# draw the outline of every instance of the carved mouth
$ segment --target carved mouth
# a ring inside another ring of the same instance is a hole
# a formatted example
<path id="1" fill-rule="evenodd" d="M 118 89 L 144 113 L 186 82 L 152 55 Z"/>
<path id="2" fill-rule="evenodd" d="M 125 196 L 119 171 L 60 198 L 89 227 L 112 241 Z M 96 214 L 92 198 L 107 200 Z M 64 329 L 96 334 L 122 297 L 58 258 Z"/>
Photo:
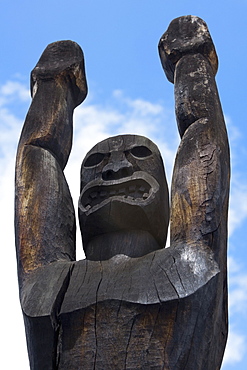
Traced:
<path id="1" fill-rule="evenodd" d="M 151 186 L 143 180 L 140 180 L 135 182 L 133 181 L 126 182 L 122 184 L 95 186 L 87 190 L 83 195 L 82 199 L 81 199 L 83 207 L 87 210 L 102 202 L 111 198 L 120 198 L 123 200 L 146 200 L 149 196 Z"/>
<path id="2" fill-rule="evenodd" d="M 127 203 L 134 204 L 143 202 L 147 201 L 154 192 L 158 185 L 155 179 L 146 174 L 139 177 L 133 176 L 123 180 L 114 181 L 110 184 L 103 182 L 94 181 L 85 188 L 81 195 L 79 204 L 83 211 L 93 211 L 94 207 L 98 208 L 98 207 L 103 205 L 114 199 Z"/>

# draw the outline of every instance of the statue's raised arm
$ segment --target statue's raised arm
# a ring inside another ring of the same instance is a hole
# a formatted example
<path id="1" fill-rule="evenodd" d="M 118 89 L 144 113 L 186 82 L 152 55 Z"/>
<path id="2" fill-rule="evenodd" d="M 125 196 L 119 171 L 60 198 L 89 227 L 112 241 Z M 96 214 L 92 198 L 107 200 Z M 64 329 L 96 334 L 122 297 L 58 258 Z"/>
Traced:
<path id="1" fill-rule="evenodd" d="M 230 168 L 229 147 L 224 120 L 215 80 L 218 64 L 218 60 L 214 46 L 206 24 L 202 19 L 192 16 L 185 16 L 173 20 L 159 42 L 159 51 L 163 68 L 169 81 L 174 83 L 175 91 L 175 105 L 177 122 L 181 139 L 176 158 L 173 176 L 171 194 L 171 216 L 170 220 L 172 253 L 177 250 L 177 256 L 174 260 L 176 266 L 180 260 L 180 278 L 183 285 L 187 279 L 188 292 L 193 290 L 204 274 L 203 286 L 185 299 L 180 300 L 180 312 L 187 319 L 177 316 L 175 322 L 172 342 L 174 347 L 182 346 L 185 360 L 176 355 L 168 356 L 175 365 L 170 368 L 197 369 L 219 369 L 221 364 L 227 337 L 228 326 L 227 301 L 227 226 Z M 188 262 L 191 268 L 189 275 L 184 268 Z M 210 261 L 215 261 L 217 265 L 205 268 Z M 180 335 L 181 326 L 186 333 L 186 336 Z M 191 331 L 191 342 L 185 350 L 190 336 Z M 175 334 L 176 322 L 180 324 Z"/>
<path id="2" fill-rule="evenodd" d="M 214 77 L 217 71 L 218 60 L 214 46 L 206 24 L 201 18 L 190 16 L 185 16 L 173 20 L 165 33 L 162 37 L 159 44 L 159 50 L 162 64 L 169 81 L 175 84 L 175 105 L 178 128 L 182 139 L 178 151 L 175 164 L 172 185 L 171 216 L 171 245 L 182 243 L 190 244 L 202 242 L 209 246 L 212 250 L 221 270 L 225 270 L 226 264 L 227 222 L 229 183 L 229 149 L 223 114 Z"/>
<path id="3" fill-rule="evenodd" d="M 17 155 L 16 170 L 16 245 L 17 249 L 19 278 L 21 282 L 25 274 L 45 264 L 58 260 L 75 260 L 75 219 L 73 205 L 68 187 L 63 172 L 70 153 L 72 142 L 72 118 L 74 108 L 85 99 L 87 92 L 87 87 L 85 78 L 83 54 L 81 48 L 75 43 L 71 41 L 60 41 L 47 46 L 31 75 L 31 89 L 33 100 L 26 118 L 19 144 Z"/>

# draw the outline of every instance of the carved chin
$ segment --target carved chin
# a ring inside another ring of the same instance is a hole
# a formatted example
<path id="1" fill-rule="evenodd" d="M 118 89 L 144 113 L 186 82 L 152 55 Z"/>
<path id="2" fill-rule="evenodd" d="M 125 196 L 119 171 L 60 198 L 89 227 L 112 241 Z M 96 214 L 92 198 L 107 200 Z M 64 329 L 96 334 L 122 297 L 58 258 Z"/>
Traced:
<path id="1" fill-rule="evenodd" d="M 140 171 L 129 177 L 118 180 L 110 181 L 95 180 L 90 182 L 83 190 L 80 197 L 79 206 L 81 212 L 88 216 L 93 213 L 113 202 L 119 202 L 123 204 L 138 205 L 142 207 L 152 202 L 155 195 L 159 189 L 159 185 L 153 177 L 146 173 Z"/>

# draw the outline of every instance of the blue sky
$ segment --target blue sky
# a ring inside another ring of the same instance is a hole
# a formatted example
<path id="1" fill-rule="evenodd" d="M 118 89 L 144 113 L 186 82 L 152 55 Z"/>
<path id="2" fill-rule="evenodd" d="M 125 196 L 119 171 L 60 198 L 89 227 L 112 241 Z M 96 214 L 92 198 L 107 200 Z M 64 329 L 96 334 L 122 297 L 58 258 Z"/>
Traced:
<path id="1" fill-rule="evenodd" d="M 120 133 L 138 133 L 149 137 L 159 145 L 163 155 L 168 177 L 170 179 L 176 149 L 179 142 L 174 116 L 173 85 L 168 82 L 162 70 L 158 56 L 157 43 L 173 18 L 189 14 L 200 16 L 207 23 L 218 53 L 219 67 L 217 82 L 228 130 L 231 148 L 232 168 L 232 178 L 229 223 L 229 272 L 230 334 L 223 369 L 246 369 L 247 359 L 247 256 L 246 245 L 247 213 L 247 150 L 246 141 L 247 133 L 245 113 L 246 97 L 247 21 L 247 0 L 189 1 L 179 0 L 172 2 L 158 0 L 92 1 L 75 0 L 71 3 L 63 1 L 45 0 L 37 2 L 27 0 L 15 1 L 9 2 L 1 1 L 0 24 L 1 37 L 0 42 L 1 57 L 0 80 L 0 157 L 1 237 L 3 256 L 1 273 L 2 295 L 4 301 L 1 305 L 2 328 L 1 333 L 4 339 L 2 359 L 5 369 L 29 369 L 25 343 L 25 337 L 18 297 L 13 229 L 13 188 L 15 152 L 22 124 L 30 102 L 29 91 L 29 75 L 46 45 L 57 40 L 70 39 L 77 42 L 84 50 L 89 91 L 86 102 L 75 111 L 75 124 L 74 147 L 66 173 L 76 206 L 79 192 L 79 175 L 80 163 L 87 150 L 102 138 Z M 78 259 L 83 257 L 78 237 Z"/>

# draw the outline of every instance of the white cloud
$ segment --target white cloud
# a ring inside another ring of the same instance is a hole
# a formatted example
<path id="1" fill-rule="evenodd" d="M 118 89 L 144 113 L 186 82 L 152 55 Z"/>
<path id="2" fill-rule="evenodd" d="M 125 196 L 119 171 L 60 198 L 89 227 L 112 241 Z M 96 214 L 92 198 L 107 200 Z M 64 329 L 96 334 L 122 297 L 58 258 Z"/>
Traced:
<path id="1" fill-rule="evenodd" d="M 247 217 L 247 188 L 246 184 L 237 180 L 237 175 L 235 178 L 233 177 L 231 184 L 230 209 L 229 207 L 229 236 L 231 236 L 237 228 L 241 226 L 246 219 Z"/>
<path id="2" fill-rule="evenodd" d="M 132 100 L 124 96 L 123 92 L 120 90 L 115 90 L 113 93 L 113 97 L 125 104 L 133 109 L 132 114 L 137 116 L 140 117 L 148 115 L 153 115 L 162 114 L 163 108 L 164 107 L 160 104 L 156 104 L 146 101 L 142 99 L 136 99 Z"/>
<path id="3" fill-rule="evenodd" d="M 247 274 L 243 270 L 243 268 L 240 263 L 237 262 L 236 259 L 231 256 L 228 259 L 228 269 L 230 277 L 229 280 L 229 303 L 230 329 L 226 348 L 224 356 L 223 366 L 222 370 L 224 369 L 228 369 L 230 365 L 234 365 L 241 362 L 243 360 L 246 353 L 247 336 L 239 331 L 244 328 L 244 324 L 246 319 L 247 305 Z M 236 324 L 236 319 L 239 319 L 240 317 L 243 325 L 240 329 Z"/>
<path id="4" fill-rule="evenodd" d="M 229 334 L 229 335 L 223 361 L 223 370 L 225 365 L 229 365 L 234 364 L 241 362 L 244 357 L 246 350 L 246 337 L 232 330 L 231 330 Z"/>
<path id="5" fill-rule="evenodd" d="M 244 162 L 243 153 L 246 151 L 239 144 L 239 139 L 242 139 L 241 134 L 238 128 L 232 122 L 231 118 L 229 116 L 225 117 L 227 126 L 230 145 L 231 167 L 232 174 L 231 175 L 231 188 L 230 197 L 229 214 L 228 231 L 229 237 L 234 233 L 237 228 L 241 227 L 244 222 L 247 218 L 247 192 L 246 177 L 246 173 L 241 166 Z"/>
<path id="6" fill-rule="evenodd" d="M 11 106 L 11 102 L 21 101 L 23 103 L 27 104 L 30 99 L 29 92 L 25 85 L 23 85 L 18 82 L 7 81 L 4 85 L 0 86 L 0 121 L 1 125 L 0 146 L 0 159 L 3 158 L 6 160 L 6 156 L 10 161 L 14 157 L 13 153 L 16 148 L 18 137 L 20 133 L 22 126 L 22 120 L 10 111 Z"/>
<path id="7" fill-rule="evenodd" d="M 227 116 L 224 116 L 227 129 L 230 143 L 230 145 L 233 145 L 238 142 L 239 137 L 240 139 L 241 134 L 238 128 L 234 125 L 230 116 L 226 115 Z"/>
<path id="8" fill-rule="evenodd" d="M 230 277 L 229 280 L 229 288 L 230 292 L 229 297 L 229 306 L 230 314 L 232 317 L 235 313 L 242 314 L 246 319 L 247 313 L 247 275 L 246 271 L 244 271 L 242 267 L 232 256 L 228 258 L 228 269 Z"/>
<path id="9" fill-rule="evenodd" d="M 8 104 L 12 101 L 15 100 L 19 100 L 22 102 L 26 102 L 30 100 L 30 93 L 26 86 L 16 81 L 7 81 L 4 85 L 0 86 L 0 106 L 3 105 Z"/>

